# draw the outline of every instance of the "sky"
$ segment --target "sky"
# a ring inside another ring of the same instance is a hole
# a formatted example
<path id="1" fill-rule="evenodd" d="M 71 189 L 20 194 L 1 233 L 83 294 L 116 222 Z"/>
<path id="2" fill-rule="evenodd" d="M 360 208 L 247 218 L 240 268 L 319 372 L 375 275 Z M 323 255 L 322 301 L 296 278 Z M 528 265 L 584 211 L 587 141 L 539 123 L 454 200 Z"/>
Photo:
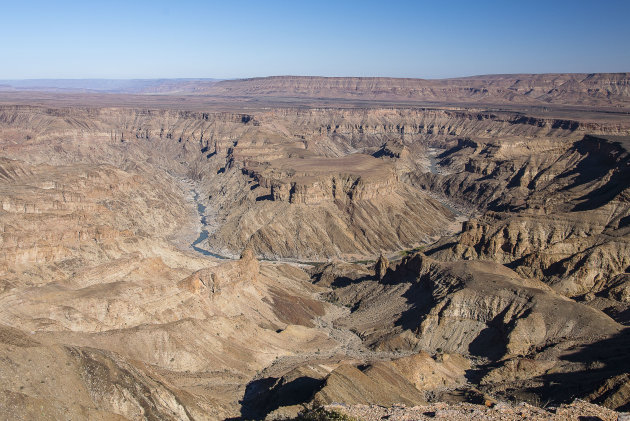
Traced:
<path id="1" fill-rule="evenodd" d="M 277 75 L 373 76 L 440 78 L 499 73 L 610 72 L 630 72 L 630 0 L 462 1 L 342 1 L 313 0 L 307 1 L 202 1 L 198 0 L 154 1 L 56 1 L 0 0 L 0 79 L 65 78 L 235 78 Z"/>

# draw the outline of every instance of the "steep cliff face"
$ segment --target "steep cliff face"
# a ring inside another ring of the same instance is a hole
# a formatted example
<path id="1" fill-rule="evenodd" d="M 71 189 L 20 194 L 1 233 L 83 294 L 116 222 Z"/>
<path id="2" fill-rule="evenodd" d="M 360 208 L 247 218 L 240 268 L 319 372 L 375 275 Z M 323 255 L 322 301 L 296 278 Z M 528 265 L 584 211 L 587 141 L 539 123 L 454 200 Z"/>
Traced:
<path id="1" fill-rule="evenodd" d="M 325 201 L 331 202 L 337 200 L 344 202 L 373 199 L 377 197 L 386 195 L 399 181 L 395 170 L 395 166 L 367 155 L 353 154 L 338 158 L 305 158 L 296 162 L 290 159 L 281 159 L 272 161 L 269 165 L 262 169 L 254 168 L 250 169 L 246 167 L 245 172 L 250 173 L 262 188 L 270 188 L 272 199 L 291 203 L 316 204 Z"/>
<path id="2" fill-rule="evenodd" d="M 313 204 L 323 203 L 323 201 L 331 201 L 338 200 L 346 202 L 353 200 L 366 200 L 373 199 L 380 195 L 384 195 L 388 188 L 392 187 L 396 184 L 397 180 L 394 174 L 390 174 L 385 180 L 371 181 L 367 181 L 360 176 L 346 175 L 342 174 L 338 176 L 324 177 L 313 180 L 289 180 L 273 181 L 270 187 L 273 200 L 285 201 L 290 203 Z"/>
<path id="3" fill-rule="evenodd" d="M 278 109 L 247 114 L 119 109 L 52 109 L 29 107 L 5 107 L 0 110 L 3 134 L 14 140 L 2 146 L 7 156 L 19 157 L 26 152 L 32 162 L 66 163 L 87 160 L 132 170 L 153 165 L 181 178 L 202 180 L 202 201 L 213 215 L 219 229 L 210 237 L 210 248 L 234 255 L 251 239 L 258 247 L 256 251 L 269 257 L 319 258 L 350 253 L 374 255 L 414 247 L 439 235 L 456 231 L 452 214 L 435 200 L 414 188 L 414 178 L 408 176 L 418 168 L 426 168 L 426 147 L 446 147 L 464 136 L 475 136 L 475 146 L 460 145 L 443 159 L 442 168 L 448 168 L 453 177 L 435 177 L 419 184 L 449 196 L 497 209 L 521 204 L 523 190 L 532 182 L 532 190 L 554 177 L 550 170 L 544 171 L 548 158 L 566 147 L 565 138 L 573 139 L 588 130 L 605 133 L 625 132 L 624 124 L 577 122 L 527 117 L 506 113 L 436 110 L 375 109 L 363 110 L 315 109 Z M 497 136 L 515 139 L 510 142 L 491 143 L 487 138 Z M 311 233 L 305 239 L 294 232 L 308 220 L 304 230 Z M 146 156 L 145 163 L 129 159 L 129 155 Z M 502 179 L 518 187 L 505 191 Z M 320 241 L 324 245 L 313 251 L 310 245 Z M 285 212 L 286 218 L 275 218 L 280 211 Z M 301 206 L 284 209 L 284 203 Z M 525 155 L 537 150 L 534 158 Z M 18 206 L 7 201 L 4 206 Z M 333 246 L 333 238 L 341 245 Z"/>
<path id="4" fill-rule="evenodd" d="M 419 253 L 404 259 L 390 270 L 378 284 L 357 294 L 357 289 L 353 284 L 334 292 L 342 300 L 352 300 L 347 303 L 358 308 L 343 322 L 358 328 L 361 335 L 381 349 L 408 348 L 476 355 L 495 359 L 512 355 L 527 355 L 537 347 L 562 342 L 567 336 L 579 341 L 591 341 L 620 332 L 621 326 L 599 311 L 577 303 L 554 292 L 542 282 L 526 279 L 501 265 L 488 262 L 438 262 Z M 405 297 L 408 304 L 392 311 L 389 324 L 375 323 L 375 312 L 382 311 L 385 302 L 398 296 Z"/>
<path id="5" fill-rule="evenodd" d="M 629 368 L 621 356 L 628 343 L 627 331 L 622 326 L 600 311 L 556 293 L 544 283 L 523 277 L 502 265 L 493 262 L 475 261 L 442 262 L 418 253 L 389 266 L 384 277 L 354 278 L 343 271 L 329 283 L 333 286 L 332 299 L 352 308 L 351 314 L 336 321 L 338 326 L 351 328 L 367 343 L 377 350 L 411 352 L 426 350 L 435 354 L 434 359 L 440 361 L 439 356 L 454 353 L 468 356 L 478 363 L 477 370 L 469 371 L 470 376 L 480 375 L 479 387 L 490 395 L 521 399 L 547 395 L 552 403 L 581 396 L 585 398 L 595 389 L 601 390 L 590 399 L 602 399 L 603 395 L 614 396 L 609 407 L 616 408 L 625 406 L 623 380 L 616 382 L 607 381 L 610 377 Z M 335 273 L 329 267 L 316 269 L 316 278 L 320 271 Z"/>
<path id="6" fill-rule="evenodd" d="M 455 255 L 447 257 L 450 252 L 440 250 L 436 255 L 445 258 L 489 259 L 509 265 L 523 275 L 544 281 L 560 292 L 569 296 L 597 293 L 605 288 L 616 275 L 626 272 L 630 262 L 627 257 L 629 248 L 626 219 L 630 216 L 628 174 L 630 167 L 625 138 L 587 136 L 577 142 L 563 147 L 554 142 L 541 145 L 544 152 L 541 156 L 534 157 L 508 152 L 519 145 L 487 145 L 472 141 L 462 142 L 452 151 L 445 153 L 444 164 L 458 173 L 437 180 L 434 186 L 450 195 L 453 182 L 461 187 L 454 196 L 500 212 L 485 212 L 481 217 L 464 223 L 462 233 L 452 251 Z"/>
<path id="7" fill-rule="evenodd" d="M 611 342 L 625 351 L 622 327 L 599 309 L 627 321 L 628 295 L 628 179 L 625 140 L 602 135 L 630 132 L 626 120 L 576 121 L 525 116 L 506 112 L 423 109 L 275 109 L 244 113 L 215 113 L 133 109 L 50 109 L 34 107 L 0 107 L 0 319 L 6 326 L 0 328 L 0 407 L 62 416 L 136 418 L 143 414 L 166 419 L 247 417 L 247 405 L 267 392 L 309 403 L 320 390 L 321 401 L 367 397 L 389 404 L 403 398 L 411 404 L 457 387 L 468 388 L 465 372 L 482 387 L 516 398 L 515 392 L 562 383 L 569 390 L 574 380 L 556 377 L 599 366 L 583 395 L 604 401 L 614 391 L 613 405 L 623 405 L 626 365 L 610 356 L 597 354 Z M 222 262 L 190 252 L 187 247 L 199 234 L 199 212 L 203 213 L 208 236 L 205 247 L 237 257 L 246 246 L 241 259 Z M 304 265 L 256 261 L 256 257 L 329 260 L 305 273 Z M 589 362 L 570 361 L 572 351 L 593 346 L 596 352 Z M 380 256 L 376 264 L 338 263 L 336 257 L 360 261 Z M 468 211 L 474 216 L 462 226 L 453 209 Z M 400 259 L 401 251 L 423 246 L 423 253 Z M 75 401 L 59 391 L 79 390 Z M 590 307 L 566 297 L 582 298 Z"/>
<path id="8" fill-rule="evenodd" d="M 342 176 L 332 176 L 330 184 L 320 180 L 312 187 L 301 189 L 272 190 L 258 187 L 255 182 L 243 180 L 239 173 L 229 175 L 233 178 L 232 190 L 226 190 L 232 199 L 222 199 L 219 212 L 226 212 L 226 219 L 211 235 L 209 241 L 212 245 L 225 244 L 229 250 L 248 243 L 252 243 L 258 253 L 271 258 L 277 257 L 302 258 L 322 260 L 332 256 L 343 255 L 357 257 L 376 254 L 381 250 L 394 251 L 415 246 L 418 242 L 427 241 L 443 232 L 449 232 L 454 215 L 438 202 L 425 194 L 417 192 L 402 183 L 395 183 L 385 192 L 378 181 L 363 188 L 361 180 L 345 191 L 339 189 L 337 182 Z M 440 225 L 434 225 L 434 221 L 442 221 Z M 228 202 L 232 204 L 228 215 Z"/>

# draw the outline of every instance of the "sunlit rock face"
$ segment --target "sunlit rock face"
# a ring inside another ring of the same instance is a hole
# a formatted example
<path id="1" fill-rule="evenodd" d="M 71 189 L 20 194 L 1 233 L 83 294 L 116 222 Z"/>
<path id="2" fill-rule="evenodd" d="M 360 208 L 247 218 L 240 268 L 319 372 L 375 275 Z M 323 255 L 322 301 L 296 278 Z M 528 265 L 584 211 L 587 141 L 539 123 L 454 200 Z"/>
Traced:
<path id="1" fill-rule="evenodd" d="M 270 79 L 227 82 L 204 87 L 248 95 L 267 88 L 261 107 L 230 104 L 216 113 L 198 108 L 202 97 L 125 97 L 126 107 L 0 105 L 0 412 L 17 418 L 122 419 L 214 419 L 295 416 L 302 407 L 332 404 L 431 405 L 463 400 L 491 405 L 500 400 L 564 403 L 578 397 L 616 409 L 627 409 L 629 272 L 628 138 L 630 123 L 601 104 L 626 106 L 625 75 L 553 76 L 442 82 L 375 80 Z M 369 97 L 375 85 L 383 98 L 439 96 L 447 91 L 458 101 L 493 97 L 495 107 L 452 107 L 365 106 L 348 100 L 336 107 L 332 98 Z M 552 107 L 560 100 L 576 106 L 578 100 L 595 108 L 571 118 Z M 270 106 L 270 97 L 283 90 L 297 96 L 299 107 Z M 538 104 L 544 100 L 550 106 L 544 113 L 525 107 L 514 113 L 498 105 Z M 227 260 L 196 252 L 190 246 L 194 244 Z M 58 97 L 70 105 L 87 97 Z M 609 96 L 588 91 L 607 87 Z M 508 84 L 514 95 L 502 96 Z"/>

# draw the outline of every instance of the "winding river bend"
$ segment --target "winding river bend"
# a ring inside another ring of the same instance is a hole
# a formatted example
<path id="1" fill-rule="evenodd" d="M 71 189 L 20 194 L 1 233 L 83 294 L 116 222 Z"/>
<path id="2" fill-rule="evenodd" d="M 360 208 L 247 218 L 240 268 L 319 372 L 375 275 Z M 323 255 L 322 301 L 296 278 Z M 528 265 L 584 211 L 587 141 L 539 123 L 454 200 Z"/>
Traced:
<path id="1" fill-rule="evenodd" d="M 214 257 L 220 259 L 229 259 L 228 257 L 217 254 L 203 248 L 199 247 L 208 237 L 209 233 L 206 227 L 208 226 L 207 220 L 205 214 L 206 207 L 199 200 L 199 194 L 196 190 L 192 190 L 194 196 L 194 200 L 197 206 L 197 211 L 200 217 L 200 221 L 202 225 L 202 228 L 197 239 L 190 245 L 195 251 L 204 255 Z"/>
<path id="2" fill-rule="evenodd" d="M 193 250 L 203 255 L 225 260 L 230 260 L 234 258 L 218 254 L 203 248 L 204 242 L 208 239 L 209 235 L 208 227 L 210 227 L 205 214 L 206 206 L 201 203 L 199 192 L 194 188 L 190 190 L 193 195 L 193 198 L 196 205 L 201 224 L 201 229 L 197 238 L 190 245 Z M 440 202 L 456 216 L 454 223 L 461 229 L 461 223 L 469 218 L 470 211 L 466 211 L 456 204 L 439 195 L 433 194 L 429 192 L 428 194 Z M 437 156 L 444 150 L 435 148 L 429 148 L 427 156 L 429 162 L 428 169 L 431 173 L 439 175 L 444 175 L 444 171 L 440 169 Z M 287 259 L 261 258 L 261 260 L 276 262 L 283 262 L 311 265 L 323 262 L 319 261 L 301 261 L 297 259 Z M 394 259 L 404 254 L 409 250 L 405 249 L 390 254 L 387 258 Z"/>
<path id="3" fill-rule="evenodd" d="M 445 149 L 431 148 L 428 149 L 427 157 L 429 161 L 429 166 L 428 168 L 431 173 L 436 174 L 443 174 L 443 170 L 442 172 L 438 167 L 438 157 L 441 153 L 445 151 Z"/>

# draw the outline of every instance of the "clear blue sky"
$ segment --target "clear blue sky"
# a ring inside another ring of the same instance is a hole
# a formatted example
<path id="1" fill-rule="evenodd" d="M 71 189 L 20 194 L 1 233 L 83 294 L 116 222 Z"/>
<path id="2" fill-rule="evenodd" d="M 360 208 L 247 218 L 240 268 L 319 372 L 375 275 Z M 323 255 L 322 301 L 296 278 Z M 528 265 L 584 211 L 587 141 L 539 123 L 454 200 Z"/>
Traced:
<path id="1" fill-rule="evenodd" d="M 230 1 L 222 2 L 183 0 L 163 1 L 56 1 L 0 0 L 0 79 L 47 78 L 148 78 L 203 77 L 228 78 L 274 75 L 381 76 L 434 78 L 494 73 L 593 72 L 630 71 L 630 0 L 568 1 L 521 1 L 513 0 L 491 1 L 317 1 Z"/>

